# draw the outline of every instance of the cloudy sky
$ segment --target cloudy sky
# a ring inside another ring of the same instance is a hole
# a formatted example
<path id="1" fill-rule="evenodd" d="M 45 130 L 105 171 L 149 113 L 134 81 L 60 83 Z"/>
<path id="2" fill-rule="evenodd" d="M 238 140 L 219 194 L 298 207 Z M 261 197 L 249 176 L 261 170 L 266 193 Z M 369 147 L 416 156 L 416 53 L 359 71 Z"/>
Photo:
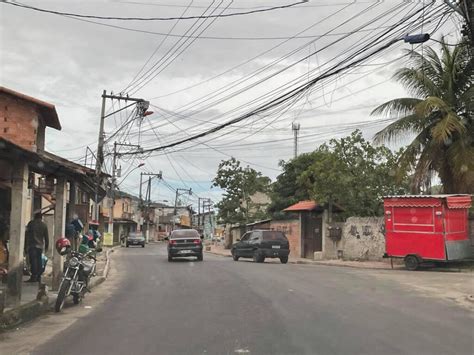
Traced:
<path id="1" fill-rule="evenodd" d="M 252 111 L 280 95 L 325 73 L 336 66 L 342 66 L 407 33 L 429 32 L 436 40 L 445 35 L 448 41 L 455 42 L 459 35 L 459 20 L 440 0 L 421 12 L 423 2 L 313 0 L 293 7 L 246 15 L 216 18 L 162 21 L 111 20 L 74 17 L 41 12 L 0 3 L 1 25 L 1 85 L 55 104 L 63 127 L 62 131 L 47 130 L 47 150 L 83 164 L 87 145 L 96 150 L 102 91 L 127 94 L 150 101 L 152 114 L 142 120 L 136 119 L 133 111 L 125 110 L 106 119 L 106 132 L 108 137 L 126 122 L 131 122 L 110 140 L 106 150 L 110 152 L 114 141 L 136 144 L 148 149 L 182 140 Z M 221 191 L 210 187 L 219 161 L 234 157 L 274 179 L 279 173 L 278 162 L 293 157 L 292 121 L 300 122 L 299 152 L 308 152 L 329 139 L 346 135 L 358 127 L 368 139 L 388 122 L 382 118 L 369 116 L 373 108 L 389 99 L 408 95 L 391 77 L 396 69 L 410 63 L 406 51 L 412 49 L 411 45 L 399 41 L 359 65 L 320 81 L 309 90 L 273 109 L 250 117 L 211 135 L 168 149 L 137 156 L 123 156 L 119 163 L 122 169 L 120 189 L 137 194 L 140 172 L 162 172 L 165 182 L 154 182 L 152 197 L 157 200 L 174 200 L 173 188 L 192 188 L 196 195 L 190 196 L 189 203 L 196 202 L 197 195 L 218 201 Z M 292 4 L 294 0 L 225 0 L 35 1 L 25 1 L 20 3 L 58 12 L 110 17 L 177 17 L 236 13 Z M 106 100 L 106 111 L 111 112 L 125 106 L 124 102 Z M 423 45 L 437 47 L 438 43 L 430 41 Z M 143 161 L 144 167 L 135 169 Z"/>

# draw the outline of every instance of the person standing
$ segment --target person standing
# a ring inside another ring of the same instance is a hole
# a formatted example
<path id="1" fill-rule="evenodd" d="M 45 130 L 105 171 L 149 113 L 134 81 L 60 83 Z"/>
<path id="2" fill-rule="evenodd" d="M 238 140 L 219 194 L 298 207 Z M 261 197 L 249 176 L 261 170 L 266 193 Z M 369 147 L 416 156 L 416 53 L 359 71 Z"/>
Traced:
<path id="1" fill-rule="evenodd" d="M 41 213 L 35 213 L 33 220 L 29 222 L 26 228 L 25 239 L 25 250 L 29 258 L 31 269 L 31 278 L 25 282 L 40 282 L 42 271 L 42 256 L 43 250 L 48 250 L 49 243 L 48 230 L 47 225 L 43 222 Z"/>

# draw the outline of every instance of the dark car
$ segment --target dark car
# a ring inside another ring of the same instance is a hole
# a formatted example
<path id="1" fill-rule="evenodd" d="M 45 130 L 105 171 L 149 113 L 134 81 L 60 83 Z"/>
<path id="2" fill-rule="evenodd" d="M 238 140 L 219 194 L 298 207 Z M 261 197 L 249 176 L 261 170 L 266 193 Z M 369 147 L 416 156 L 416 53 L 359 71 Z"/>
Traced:
<path id="1" fill-rule="evenodd" d="M 239 257 L 249 258 L 253 258 L 254 261 L 260 263 L 264 262 L 265 258 L 279 258 L 282 263 L 287 263 L 290 251 L 289 248 L 289 242 L 284 233 L 279 231 L 265 230 L 254 230 L 244 234 L 240 240 L 237 240 L 237 243 L 233 244 L 231 251 L 234 261 L 238 261 Z"/>
<path id="2" fill-rule="evenodd" d="M 135 245 L 142 246 L 143 249 L 145 246 L 145 239 L 142 233 L 140 232 L 130 232 L 127 237 L 126 242 L 126 247 L 128 247 L 131 245 Z"/>
<path id="3" fill-rule="evenodd" d="M 165 238 L 168 242 L 168 261 L 172 261 L 176 257 L 186 257 L 193 256 L 197 257 L 198 262 L 203 260 L 203 250 L 202 239 L 197 231 L 193 229 L 184 229 L 182 230 L 174 230 L 169 237 Z"/>

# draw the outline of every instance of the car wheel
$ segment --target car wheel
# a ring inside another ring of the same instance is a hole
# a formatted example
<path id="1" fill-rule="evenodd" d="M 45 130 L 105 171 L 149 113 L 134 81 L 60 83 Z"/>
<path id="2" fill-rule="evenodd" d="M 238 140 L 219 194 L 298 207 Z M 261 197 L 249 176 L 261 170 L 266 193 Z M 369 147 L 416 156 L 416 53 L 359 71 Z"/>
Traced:
<path id="1" fill-rule="evenodd" d="M 409 271 L 414 271 L 419 267 L 420 261 L 418 257 L 414 255 L 409 255 L 405 257 L 405 265 L 406 269 L 411 270 Z"/>
<path id="2" fill-rule="evenodd" d="M 262 255 L 261 254 L 257 249 L 254 253 L 253 258 L 254 262 L 259 263 L 263 263 L 265 259 L 266 258 Z"/>
<path id="3" fill-rule="evenodd" d="M 239 255 L 238 257 L 235 253 L 235 251 L 233 248 L 231 251 L 232 257 L 234 261 L 238 261 L 239 259 Z"/>
<path id="4" fill-rule="evenodd" d="M 127 242 L 126 247 L 129 248 L 129 244 Z"/>
<path id="5" fill-rule="evenodd" d="M 168 256 L 168 262 L 172 262 L 173 260 L 173 259 L 169 254 Z"/>
<path id="6" fill-rule="evenodd" d="M 288 256 L 284 257 L 280 257 L 280 260 L 282 264 L 286 264 L 288 261 Z"/>
<path id="7" fill-rule="evenodd" d="M 203 254 L 201 254 L 197 256 L 197 261 L 203 261 Z"/>
<path id="8" fill-rule="evenodd" d="M 142 244 L 142 248 L 145 248 L 145 244 Z"/>

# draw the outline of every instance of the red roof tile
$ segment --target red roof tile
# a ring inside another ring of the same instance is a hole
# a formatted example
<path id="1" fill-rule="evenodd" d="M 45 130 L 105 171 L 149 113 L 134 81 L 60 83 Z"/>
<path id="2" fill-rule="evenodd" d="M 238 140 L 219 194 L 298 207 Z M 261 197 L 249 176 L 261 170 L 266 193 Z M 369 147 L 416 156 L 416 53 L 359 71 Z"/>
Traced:
<path id="1" fill-rule="evenodd" d="M 316 201 L 312 200 L 304 200 L 306 201 L 301 201 L 291 206 L 290 206 L 283 210 L 288 212 L 291 211 L 312 211 L 322 206 L 317 203 Z"/>

